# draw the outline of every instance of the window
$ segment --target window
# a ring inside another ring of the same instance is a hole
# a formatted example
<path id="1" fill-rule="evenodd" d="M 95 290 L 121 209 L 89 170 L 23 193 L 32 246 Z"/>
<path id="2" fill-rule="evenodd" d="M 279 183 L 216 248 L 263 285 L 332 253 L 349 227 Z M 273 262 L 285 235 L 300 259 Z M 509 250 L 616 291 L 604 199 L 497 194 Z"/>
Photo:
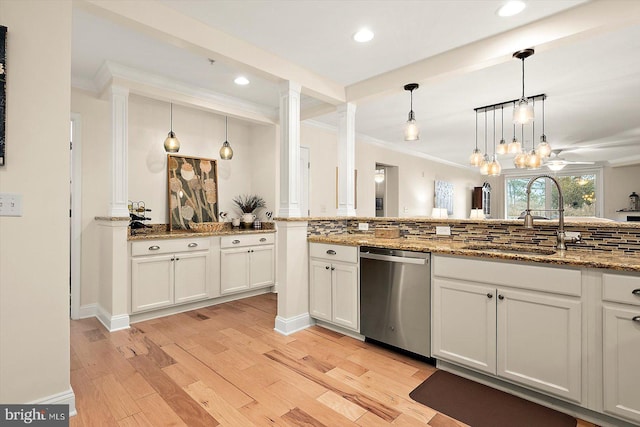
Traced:
<path id="1" fill-rule="evenodd" d="M 564 217 L 597 217 L 599 212 L 598 202 L 601 185 L 599 170 L 589 171 L 568 171 L 554 176 L 560 185 L 564 199 Z M 551 180 L 539 178 L 532 184 L 530 192 L 530 208 L 534 217 L 553 219 L 558 218 L 558 193 L 556 187 Z M 505 176 L 505 218 L 514 219 L 521 217 L 527 207 L 526 188 L 530 178 L 538 175 L 530 175 L 526 176 Z"/>

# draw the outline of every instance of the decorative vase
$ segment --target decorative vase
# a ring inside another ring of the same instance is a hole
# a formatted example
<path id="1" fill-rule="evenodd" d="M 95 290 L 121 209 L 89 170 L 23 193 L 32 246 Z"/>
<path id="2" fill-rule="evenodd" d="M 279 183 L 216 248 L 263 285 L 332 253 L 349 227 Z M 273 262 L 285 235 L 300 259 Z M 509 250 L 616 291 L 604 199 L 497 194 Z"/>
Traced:
<path id="1" fill-rule="evenodd" d="M 251 213 L 244 213 L 241 218 L 243 225 L 244 228 L 251 228 L 252 226 L 253 221 L 256 219 L 256 215 Z"/>

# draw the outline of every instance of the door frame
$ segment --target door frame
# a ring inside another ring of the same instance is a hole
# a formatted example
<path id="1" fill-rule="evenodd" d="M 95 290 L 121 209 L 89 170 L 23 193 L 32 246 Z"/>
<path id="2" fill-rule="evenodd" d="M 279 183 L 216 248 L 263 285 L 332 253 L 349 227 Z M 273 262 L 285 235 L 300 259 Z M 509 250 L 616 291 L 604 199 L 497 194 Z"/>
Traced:
<path id="1" fill-rule="evenodd" d="M 81 276 L 81 240 L 82 220 L 81 211 L 82 179 L 81 122 L 81 118 L 80 114 L 72 112 L 70 116 L 71 126 L 70 137 L 71 166 L 70 175 L 71 182 L 70 191 L 70 275 L 70 311 L 71 319 L 77 319 L 81 318 L 80 308 Z"/>

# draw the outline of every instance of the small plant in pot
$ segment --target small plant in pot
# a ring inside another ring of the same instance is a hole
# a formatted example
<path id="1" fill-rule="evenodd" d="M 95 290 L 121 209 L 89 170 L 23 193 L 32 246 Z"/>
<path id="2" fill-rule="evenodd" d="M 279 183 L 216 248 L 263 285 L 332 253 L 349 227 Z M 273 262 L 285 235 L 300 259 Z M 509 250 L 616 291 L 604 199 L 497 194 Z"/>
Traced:
<path id="1" fill-rule="evenodd" d="M 250 228 L 252 223 L 256 218 L 255 211 L 260 208 L 264 208 L 266 206 L 266 202 L 260 196 L 254 195 L 241 195 L 234 198 L 233 202 L 240 212 L 241 216 L 241 220 L 245 228 Z"/>

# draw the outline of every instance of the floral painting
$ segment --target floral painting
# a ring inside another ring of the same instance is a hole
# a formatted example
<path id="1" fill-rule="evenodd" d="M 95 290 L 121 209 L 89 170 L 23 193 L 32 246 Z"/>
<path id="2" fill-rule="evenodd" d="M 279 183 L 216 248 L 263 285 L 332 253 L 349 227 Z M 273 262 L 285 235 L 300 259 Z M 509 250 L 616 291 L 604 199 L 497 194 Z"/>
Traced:
<path id="1" fill-rule="evenodd" d="M 448 216 L 453 214 L 453 202 L 454 188 L 453 183 L 448 182 L 444 181 L 435 180 L 435 195 L 434 208 L 446 208 Z"/>
<path id="2" fill-rule="evenodd" d="M 186 230 L 194 229 L 197 224 L 218 222 L 217 160 L 172 155 L 168 155 L 167 161 L 168 181 L 168 193 L 169 219 L 170 231 L 179 229 Z"/>

